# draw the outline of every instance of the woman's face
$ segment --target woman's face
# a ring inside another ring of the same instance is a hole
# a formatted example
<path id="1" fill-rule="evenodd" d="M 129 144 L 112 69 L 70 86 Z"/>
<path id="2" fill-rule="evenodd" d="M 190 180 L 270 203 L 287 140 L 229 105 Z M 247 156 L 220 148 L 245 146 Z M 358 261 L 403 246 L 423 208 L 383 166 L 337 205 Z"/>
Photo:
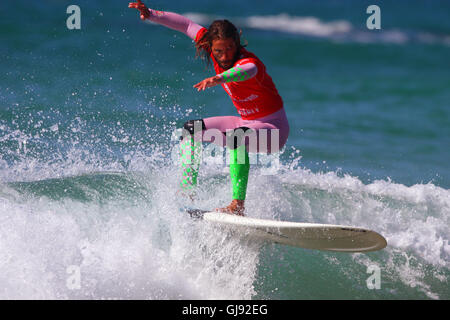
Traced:
<path id="1" fill-rule="evenodd" d="M 221 68 L 228 69 L 232 67 L 236 61 L 237 55 L 237 51 L 238 49 L 235 42 L 231 37 L 226 39 L 221 39 L 213 40 L 211 48 L 213 56 Z"/>

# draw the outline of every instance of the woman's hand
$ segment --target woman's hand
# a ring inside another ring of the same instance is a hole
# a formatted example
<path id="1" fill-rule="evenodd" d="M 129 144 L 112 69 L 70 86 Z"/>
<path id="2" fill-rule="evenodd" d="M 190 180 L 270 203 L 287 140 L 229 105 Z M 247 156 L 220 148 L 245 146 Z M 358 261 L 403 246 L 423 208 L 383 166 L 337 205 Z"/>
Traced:
<path id="1" fill-rule="evenodd" d="M 139 2 L 130 2 L 128 7 L 131 8 L 135 8 L 139 10 L 140 12 L 140 18 L 143 20 L 147 19 L 150 17 L 150 13 L 149 9 L 145 6 L 145 4 L 140 1 L 142 0 L 136 0 Z"/>
<path id="2" fill-rule="evenodd" d="M 205 79 L 198 83 L 193 86 L 195 88 L 199 91 L 203 91 L 207 88 L 215 86 L 222 83 L 222 78 L 217 75 L 216 76 Z"/>

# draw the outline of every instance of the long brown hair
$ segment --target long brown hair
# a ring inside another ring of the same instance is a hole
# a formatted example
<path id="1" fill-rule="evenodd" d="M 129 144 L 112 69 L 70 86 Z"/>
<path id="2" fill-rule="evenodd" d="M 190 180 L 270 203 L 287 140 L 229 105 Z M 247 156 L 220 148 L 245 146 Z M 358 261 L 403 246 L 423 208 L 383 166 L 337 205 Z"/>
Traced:
<path id="1" fill-rule="evenodd" d="M 235 42 L 237 50 L 237 54 L 239 53 L 241 48 L 245 47 L 248 43 L 242 44 L 240 38 L 241 34 L 235 26 L 230 21 L 226 20 L 215 20 L 201 38 L 197 41 L 196 46 L 196 57 L 200 57 L 199 56 L 207 61 L 207 65 L 210 65 L 210 54 L 213 40 L 222 40 L 232 38 Z"/>

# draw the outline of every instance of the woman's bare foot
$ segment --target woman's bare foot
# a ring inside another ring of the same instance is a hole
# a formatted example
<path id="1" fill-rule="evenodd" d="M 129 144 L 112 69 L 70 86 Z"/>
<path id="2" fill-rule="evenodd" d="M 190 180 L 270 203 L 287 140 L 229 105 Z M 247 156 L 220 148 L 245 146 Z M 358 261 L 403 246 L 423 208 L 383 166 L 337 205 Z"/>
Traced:
<path id="1" fill-rule="evenodd" d="M 223 208 L 219 208 L 215 209 L 216 211 L 231 214 L 235 214 L 240 216 L 244 216 L 244 211 L 245 209 L 244 204 L 244 200 L 241 200 L 233 199 L 229 206 Z"/>

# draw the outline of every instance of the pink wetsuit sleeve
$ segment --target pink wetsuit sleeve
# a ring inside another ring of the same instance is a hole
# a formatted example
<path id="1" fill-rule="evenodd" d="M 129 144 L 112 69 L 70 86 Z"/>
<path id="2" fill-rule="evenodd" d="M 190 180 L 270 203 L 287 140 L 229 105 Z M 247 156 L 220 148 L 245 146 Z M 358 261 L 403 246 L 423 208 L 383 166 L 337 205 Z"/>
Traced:
<path id="1" fill-rule="evenodd" d="M 149 9 L 150 13 L 150 16 L 149 20 L 156 23 L 163 25 L 167 27 L 183 33 L 189 37 L 194 40 L 199 30 L 203 28 L 203 27 L 195 23 L 191 20 L 181 15 L 174 13 L 170 12 L 160 11 Z"/>
<path id="2" fill-rule="evenodd" d="M 218 75 L 221 79 L 222 83 L 231 82 L 235 82 L 244 81 L 254 77 L 258 72 L 258 70 L 257 65 L 251 62 L 247 62 L 229 69 Z"/>

